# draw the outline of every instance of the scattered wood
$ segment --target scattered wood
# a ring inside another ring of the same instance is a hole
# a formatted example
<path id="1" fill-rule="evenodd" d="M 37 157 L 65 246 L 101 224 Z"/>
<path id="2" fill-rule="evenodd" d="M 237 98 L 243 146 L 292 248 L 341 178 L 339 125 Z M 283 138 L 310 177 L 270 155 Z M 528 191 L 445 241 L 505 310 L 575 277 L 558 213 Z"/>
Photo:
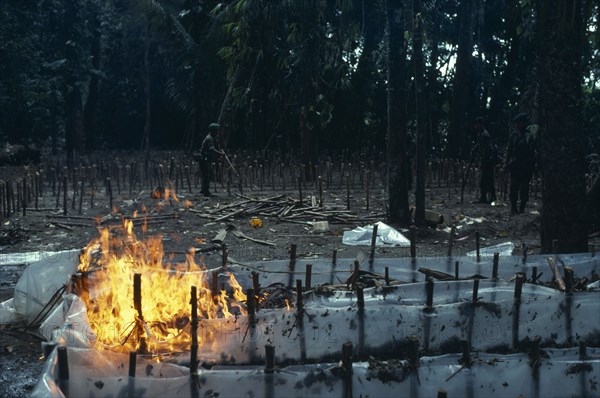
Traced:
<path id="1" fill-rule="evenodd" d="M 565 291 L 566 289 L 565 283 L 559 271 L 557 266 L 555 257 L 549 257 L 547 260 L 556 281 L 558 285 L 560 291 Z"/>
<path id="2" fill-rule="evenodd" d="M 63 229 L 70 232 L 74 231 L 74 228 L 65 224 L 56 222 L 54 222 L 51 224 L 55 226 L 55 227 Z M 76 225 L 78 226 L 82 226 L 84 225 L 78 224 Z"/>
<path id="3" fill-rule="evenodd" d="M 289 222 L 303 224 L 310 221 L 325 221 L 349 224 L 354 224 L 360 221 L 380 217 L 380 214 L 372 215 L 358 218 L 358 216 L 345 209 L 340 209 L 324 206 L 322 208 L 320 203 L 312 203 L 308 206 L 306 202 L 301 202 L 288 196 L 280 195 L 264 198 L 253 198 L 243 195 L 237 194 L 236 196 L 241 199 L 227 205 L 209 210 L 202 210 L 188 209 L 199 217 L 209 219 L 216 222 L 233 219 L 239 217 L 251 217 L 256 216 L 276 218 L 278 222 Z"/>
<path id="4" fill-rule="evenodd" d="M 273 247 L 277 246 L 274 242 L 257 239 L 246 235 L 240 231 L 235 230 L 233 233 L 236 237 L 243 239 L 246 239 L 254 242 L 257 243 Z"/>

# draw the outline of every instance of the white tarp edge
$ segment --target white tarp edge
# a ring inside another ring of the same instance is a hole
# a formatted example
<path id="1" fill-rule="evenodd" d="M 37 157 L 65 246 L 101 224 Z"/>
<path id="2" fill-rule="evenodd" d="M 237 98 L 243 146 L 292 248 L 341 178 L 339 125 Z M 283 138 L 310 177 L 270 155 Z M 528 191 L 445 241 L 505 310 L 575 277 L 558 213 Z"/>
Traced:
<path id="1" fill-rule="evenodd" d="M 410 241 L 394 228 L 382 222 L 376 222 L 377 226 L 378 226 L 377 231 L 376 246 L 380 246 L 387 245 L 403 247 L 410 247 Z M 346 245 L 355 246 L 370 246 L 372 238 L 374 225 L 368 225 L 363 227 L 358 227 L 350 231 L 344 231 L 342 239 L 342 243 Z"/>

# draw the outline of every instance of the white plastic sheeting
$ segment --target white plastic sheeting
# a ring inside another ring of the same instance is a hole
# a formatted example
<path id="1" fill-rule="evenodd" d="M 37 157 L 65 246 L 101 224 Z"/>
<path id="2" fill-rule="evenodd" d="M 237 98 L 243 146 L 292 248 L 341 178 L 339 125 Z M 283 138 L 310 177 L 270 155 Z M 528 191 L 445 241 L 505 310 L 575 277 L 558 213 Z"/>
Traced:
<path id="1" fill-rule="evenodd" d="M 31 260 L 38 259 L 38 261 L 33 263 L 26 268 L 16 285 L 13 298 L 0 304 L 0 324 L 12 324 L 22 322 L 30 323 L 35 319 L 58 290 L 68 283 L 72 275 L 76 272 L 79 261 L 79 250 L 70 250 L 68 251 L 48 253 L 44 255 L 27 253 L 12 255 L 7 261 L 12 261 L 18 258 Z"/>
<path id="2" fill-rule="evenodd" d="M 525 284 L 518 305 L 514 299 L 514 283 L 505 281 L 521 270 L 529 275 L 533 266 L 545 271 L 542 280 L 551 280 L 552 275 L 547 266 L 547 256 L 530 256 L 525 260 L 518 256 L 500 256 L 499 281 L 479 280 L 478 304 L 471 303 L 473 280 L 435 282 L 432 309 L 425 308 L 426 290 L 424 282 L 364 289 L 365 309 L 359 308 L 355 293 L 339 291 L 332 295 L 305 294 L 303 315 L 284 309 L 260 310 L 251 326 L 248 318 L 204 320 L 199 323 L 198 333 L 201 343 L 199 361 L 216 364 L 255 364 L 264 361 L 264 344 L 274 345 L 278 364 L 304 360 L 330 362 L 338 359 L 341 345 L 351 341 L 360 355 L 392 355 L 401 358 L 407 337 L 417 336 L 422 349 L 454 353 L 459 340 L 469 341 L 473 351 L 516 348 L 525 338 L 539 335 L 543 344 L 560 344 L 573 345 L 579 342 L 597 343 L 600 335 L 600 291 L 568 295 L 540 286 Z M 79 347 L 87 359 L 73 362 L 71 387 L 85 395 L 109 396 L 113 385 L 122 388 L 128 380 L 105 366 L 123 368 L 123 363 L 113 360 L 117 354 L 95 350 L 100 347 L 88 323 L 85 305 L 77 296 L 69 295 L 42 324 L 41 332 L 49 340 L 69 347 L 70 359 Z M 75 273 L 79 251 L 70 251 L 61 259 L 45 260 L 30 266 L 19 282 L 12 307 L 24 320 L 36 318 L 44 303 Z M 264 262 L 229 267 L 243 286 L 251 286 L 250 271 L 259 270 L 261 286 L 304 276 L 305 263 L 313 263 L 312 285 L 343 282 L 350 274 L 354 262 L 349 259 L 338 259 L 337 265 L 322 259 L 309 261 L 298 259 L 292 268 L 287 261 Z M 423 275 L 417 270 L 422 267 L 453 274 L 455 261 L 460 262 L 460 277 L 491 274 L 491 260 L 478 262 L 467 256 L 462 257 L 377 259 L 369 266 L 369 271 L 382 274 L 388 266 L 390 277 L 403 282 L 422 280 Z M 471 388 L 464 380 L 453 389 L 452 385 L 475 370 L 465 369 L 440 387 L 456 392 L 456 396 L 487 396 L 489 391 L 504 395 L 516 396 L 525 390 L 512 390 L 503 384 L 499 387 L 495 381 L 506 372 L 511 377 L 507 386 L 531 383 L 520 378 L 531 374 L 531 370 L 513 374 L 511 369 L 525 365 L 500 363 L 478 372 L 472 395 L 464 388 Z M 149 365 L 137 373 L 149 377 L 146 385 L 142 377 L 136 380 L 136 396 L 187 395 L 189 391 L 189 377 L 171 365 Z M 274 396 L 311 396 L 317 393 L 339 396 L 342 387 L 321 375 L 326 370 L 318 367 L 308 370 L 286 369 L 273 377 L 298 371 L 298 378 L 275 384 Z M 221 396 L 236 396 L 240 384 L 226 378 L 236 374 L 239 380 L 248 381 L 249 389 L 265 395 L 260 386 L 252 384 L 258 373 L 260 384 L 266 381 L 260 370 L 244 367 L 213 374 L 201 384 L 203 393 L 222 391 Z M 398 395 L 408 387 L 375 381 L 371 384 L 367 373 L 357 366 L 352 384 L 354 392 L 362 391 L 364 396 Z M 571 266 L 577 278 L 600 274 L 600 259 L 589 254 L 557 255 L 558 267 Z M 578 381 L 575 372 L 563 374 L 561 380 L 576 379 L 560 390 L 546 392 L 545 382 L 536 387 L 538 396 L 580 396 L 588 384 Z M 34 396 L 61 396 L 51 382 L 55 377 L 55 359 L 50 360 Z M 549 381 L 568 371 L 570 364 L 548 366 Z M 585 379 L 597 382 L 598 363 L 594 362 L 591 371 L 585 366 Z M 442 365 L 444 380 L 459 366 L 455 357 L 452 364 Z M 104 379 L 78 377 L 79 370 L 92 369 Z M 432 395 L 425 383 L 417 383 L 419 394 Z M 189 360 L 189 354 L 185 352 L 172 356 L 174 361 Z M 326 386 L 317 388 L 315 382 L 304 383 L 315 379 Z M 362 390 L 368 385 L 376 385 L 373 390 Z M 491 380 L 480 387 L 479 380 Z M 560 369 L 556 375 L 549 369 Z M 114 396 L 123 396 L 125 389 Z"/>
<path id="3" fill-rule="evenodd" d="M 409 284 L 392 287 L 365 289 L 364 294 L 364 309 L 359 308 L 355 292 L 342 292 L 329 296 L 306 295 L 303 314 L 300 318 L 295 311 L 283 309 L 262 310 L 255 315 L 255 323 L 251 324 L 248 316 L 199 321 L 198 334 L 202 349 L 199 354 L 200 361 L 216 364 L 249 364 L 264 360 L 264 353 L 258 348 L 268 344 L 273 345 L 283 361 L 300 361 L 306 358 L 321 361 L 329 359 L 337 353 L 344 342 L 352 342 L 363 355 L 374 355 L 400 353 L 407 338 L 417 336 L 425 349 L 446 351 L 460 340 L 466 340 L 474 350 L 518 348 L 522 340 L 534 336 L 540 336 L 543 344 L 576 344 L 583 341 L 596 341 L 600 335 L 600 318 L 594 315 L 600 313 L 600 292 L 580 293 L 569 297 L 555 290 L 534 285 L 524 285 L 520 302 L 514 301 L 514 284 L 488 281 L 480 281 L 477 304 L 469 302 L 472 297 L 473 281 L 436 282 L 432 309 L 425 307 L 426 292 L 424 283 Z M 58 308 L 42 326 L 44 336 L 56 342 L 77 347 L 94 347 L 95 337 L 88 323 L 84 304 L 75 296 L 71 295 L 64 305 Z M 168 350 L 169 341 L 152 341 L 163 346 Z"/>
<path id="4" fill-rule="evenodd" d="M 389 245 L 393 246 L 406 247 L 410 247 L 410 241 L 394 228 L 382 222 L 377 222 L 377 231 L 376 246 Z M 350 231 L 344 231 L 342 239 L 342 243 L 346 245 L 357 246 L 371 246 L 374 225 L 368 225 L 363 227 L 358 227 Z"/>
<path id="5" fill-rule="evenodd" d="M 480 249 L 480 257 L 493 257 L 495 253 L 497 253 L 502 256 L 511 256 L 515 246 L 512 242 L 504 242 L 499 244 L 485 247 Z M 466 255 L 470 257 L 475 257 L 478 251 L 474 250 L 467 253 Z"/>
<path id="6" fill-rule="evenodd" d="M 523 396 L 537 398 L 596 397 L 600 380 L 600 352 L 596 349 L 588 349 L 587 358 L 582 360 L 575 349 L 546 349 L 535 368 L 530 365 L 530 358 L 524 354 L 501 355 L 480 353 L 472 356 L 473 362 L 470 367 L 462 367 L 460 355 L 454 354 L 432 357 L 421 357 L 417 368 L 411 367 L 407 361 L 398 360 L 354 363 L 349 378 L 335 362 L 312 365 L 290 366 L 278 369 L 272 374 L 268 374 L 260 367 L 215 367 L 210 370 L 201 369 L 192 378 L 188 368 L 166 363 L 157 363 L 138 357 L 135 378 L 128 377 L 128 356 L 86 349 L 69 348 L 67 352 L 70 378 L 68 382 L 62 382 L 62 387 L 73 397 L 247 397 L 396 397 L 435 397 L 440 389 L 445 390 L 448 397 L 512 397 Z M 57 350 L 50 357 L 31 398 L 65 397 L 58 381 Z"/>

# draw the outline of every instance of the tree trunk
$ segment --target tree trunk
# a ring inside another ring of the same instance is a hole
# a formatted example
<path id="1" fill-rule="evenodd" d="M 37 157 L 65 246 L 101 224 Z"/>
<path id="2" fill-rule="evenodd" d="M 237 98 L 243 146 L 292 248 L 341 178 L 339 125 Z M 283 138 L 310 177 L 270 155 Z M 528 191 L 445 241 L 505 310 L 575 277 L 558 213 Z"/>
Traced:
<path id="1" fill-rule="evenodd" d="M 416 188 L 415 197 L 416 203 L 415 222 L 419 227 L 425 224 L 425 191 L 426 157 L 427 110 L 425 92 L 425 69 L 422 46 L 422 29 L 423 19 L 421 15 L 421 0 L 414 0 L 413 6 L 414 14 L 413 47 L 413 53 L 415 92 L 416 118 Z"/>
<path id="2" fill-rule="evenodd" d="M 406 116 L 404 108 L 405 93 L 404 76 L 405 72 L 406 56 L 403 44 L 404 40 L 403 33 L 403 21 L 402 16 L 403 0 L 388 0 L 387 9 L 387 33 L 388 37 L 387 58 L 387 78 L 388 82 L 387 113 L 388 122 L 387 131 L 387 153 L 389 209 L 389 221 L 393 223 L 406 224 L 410 222 L 408 195 L 408 163 L 406 147 Z"/>
<path id="3" fill-rule="evenodd" d="M 141 149 L 146 152 L 146 156 L 149 156 L 150 144 L 150 136 L 152 115 L 151 100 L 151 85 L 150 80 L 151 76 L 150 69 L 151 68 L 149 60 L 150 42 L 148 25 L 148 21 L 146 24 L 146 31 L 144 55 L 144 80 L 146 100 L 145 113 L 145 121 Z"/>
<path id="4" fill-rule="evenodd" d="M 79 2 L 75 0 L 70 0 L 65 3 L 64 24 L 65 28 L 64 32 L 67 39 L 65 43 L 65 54 L 66 64 L 64 80 L 65 88 L 64 92 L 65 118 L 65 147 L 67 154 L 67 162 L 70 169 L 73 165 L 74 157 L 76 151 L 82 151 L 84 147 L 82 96 L 79 86 L 80 82 L 80 61 L 78 57 L 78 34 L 76 30 L 77 22 L 79 18 Z"/>
<path id="5" fill-rule="evenodd" d="M 542 216 L 541 247 L 542 253 L 552 253 L 554 240 L 559 241 L 556 250 L 563 253 L 584 252 L 588 250 L 588 224 L 585 215 L 586 206 L 584 140 L 581 110 L 582 104 L 581 36 L 582 10 L 582 0 L 555 3 L 539 0 L 537 4 L 539 22 L 537 34 L 538 66 L 540 80 L 539 84 L 542 178 L 542 197 L 543 201 Z"/>
<path id="6" fill-rule="evenodd" d="M 93 36 L 94 34 L 91 52 L 93 69 L 94 68 L 96 73 L 91 74 L 89 83 L 88 94 L 83 113 L 83 125 L 85 137 L 85 144 L 86 150 L 93 150 L 95 146 L 95 122 L 94 118 L 99 96 L 98 92 L 99 82 L 99 78 L 97 73 L 100 69 L 101 51 L 101 36 L 100 23 L 97 15 L 92 22 Z"/>
<path id="7" fill-rule="evenodd" d="M 319 54 L 319 38 L 318 34 L 319 24 L 319 0 L 313 0 L 309 1 L 305 1 L 302 8 L 304 17 L 302 53 L 300 62 L 303 66 L 301 68 L 303 76 L 301 101 L 302 107 L 300 114 L 300 161 L 307 166 L 307 178 L 313 177 L 313 170 L 308 170 L 309 164 L 315 166 L 317 158 L 316 147 L 317 149 L 317 132 L 320 128 L 319 123 L 314 118 L 315 107 L 318 93 L 319 93 L 319 73 L 320 69 Z"/>
<path id="8" fill-rule="evenodd" d="M 448 155 L 453 158 L 464 158 L 466 155 L 466 132 L 469 128 L 472 115 L 471 109 L 473 94 L 473 86 L 476 82 L 472 81 L 473 76 L 472 69 L 473 35 L 474 18 L 473 15 L 473 0 L 461 0 L 459 19 L 458 42 L 458 46 L 454 79 L 453 86 L 453 96 L 451 104 L 450 124 L 448 142 Z"/>
<path id="9" fill-rule="evenodd" d="M 520 7 L 517 0 L 512 0 L 509 2 L 511 11 L 506 23 L 507 29 L 511 33 L 509 47 L 503 72 L 498 82 L 492 89 L 492 93 L 490 97 L 490 101 L 488 123 L 496 132 L 508 130 L 506 122 L 510 120 L 509 115 L 509 111 L 506 107 L 508 99 L 515 81 L 519 52 L 519 37 L 517 27 L 520 22 Z"/>

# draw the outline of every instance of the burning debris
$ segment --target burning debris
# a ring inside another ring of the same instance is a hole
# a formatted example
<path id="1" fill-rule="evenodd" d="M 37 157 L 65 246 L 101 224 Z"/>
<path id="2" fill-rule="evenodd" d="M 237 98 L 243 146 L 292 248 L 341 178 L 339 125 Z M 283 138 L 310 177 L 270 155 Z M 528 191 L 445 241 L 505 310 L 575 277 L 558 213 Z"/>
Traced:
<path id="1" fill-rule="evenodd" d="M 155 353 L 185 349 L 190 343 L 190 333 L 184 330 L 189 324 L 190 285 L 198 288 L 198 310 L 200 319 L 212 319 L 236 317 L 247 313 L 245 306 L 246 297 L 232 273 L 224 272 L 212 279 L 203 264 L 196 263 L 193 249 L 187 256 L 184 263 L 165 262 L 161 236 L 151 237 L 144 241 L 138 240 L 133 230 L 133 222 L 127 219 L 122 229 L 103 229 L 99 239 L 87 246 L 80 258 L 79 270 L 84 291 L 79 292 L 87 307 L 89 322 L 99 341 L 104 347 L 123 352 L 139 350 Z"/>

